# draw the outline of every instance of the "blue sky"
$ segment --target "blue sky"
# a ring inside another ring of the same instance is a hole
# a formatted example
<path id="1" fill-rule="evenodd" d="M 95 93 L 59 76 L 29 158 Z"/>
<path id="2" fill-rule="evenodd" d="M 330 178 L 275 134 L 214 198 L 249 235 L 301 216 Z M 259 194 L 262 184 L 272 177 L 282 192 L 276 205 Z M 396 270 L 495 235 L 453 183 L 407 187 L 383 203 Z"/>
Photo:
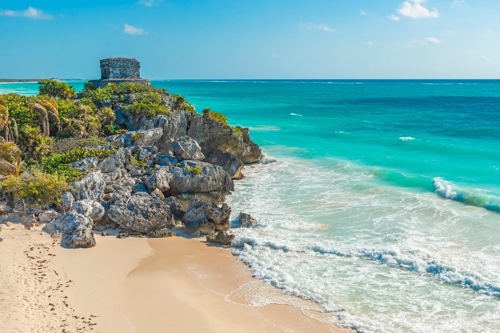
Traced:
<path id="1" fill-rule="evenodd" d="M 99 76 L 98 60 L 110 56 L 136 57 L 141 61 L 144 77 L 156 79 L 225 78 L 500 78 L 500 0 L 278 0 L 118 0 L 109 1 L 69 0 L 0 0 L 0 78 L 50 77 L 73 78 L 93 78 Z"/>

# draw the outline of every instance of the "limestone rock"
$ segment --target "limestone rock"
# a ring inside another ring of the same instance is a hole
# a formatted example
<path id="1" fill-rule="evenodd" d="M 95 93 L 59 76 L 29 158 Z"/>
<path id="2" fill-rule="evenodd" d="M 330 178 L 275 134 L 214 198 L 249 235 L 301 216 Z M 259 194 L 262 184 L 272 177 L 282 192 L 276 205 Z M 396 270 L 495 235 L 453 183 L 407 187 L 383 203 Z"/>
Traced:
<path id="1" fill-rule="evenodd" d="M 205 157 L 199 145 L 195 140 L 188 136 L 182 136 L 171 143 L 169 148 L 178 159 L 183 160 L 203 160 Z"/>
<path id="2" fill-rule="evenodd" d="M 89 157 L 79 161 L 70 163 L 70 166 L 78 170 L 78 171 L 83 172 L 93 169 L 97 167 L 99 161 L 97 157 Z"/>
<path id="3" fill-rule="evenodd" d="M 104 173 L 108 173 L 124 167 L 126 162 L 127 158 L 126 150 L 122 148 L 123 149 L 120 149 L 115 153 L 109 156 L 102 161 L 99 165 L 100 170 Z"/>
<path id="4" fill-rule="evenodd" d="M 221 166 L 231 177 L 233 179 L 241 179 L 244 177 L 242 171 L 244 166 L 243 162 L 234 156 L 228 153 L 225 153 L 219 150 L 217 150 L 212 152 L 206 157 L 205 162 Z"/>
<path id="5" fill-rule="evenodd" d="M 73 210 L 77 213 L 89 218 L 95 223 L 99 222 L 103 217 L 105 213 L 105 209 L 99 202 L 91 200 L 85 199 L 84 200 L 76 201 L 73 206 Z"/>
<path id="6" fill-rule="evenodd" d="M 241 224 L 241 227 L 246 228 L 251 227 L 257 223 L 257 220 L 250 215 L 242 212 L 240 212 L 238 219 Z"/>
<path id="7" fill-rule="evenodd" d="M 227 193 L 234 190 L 234 185 L 230 176 L 226 173 L 222 167 L 198 161 L 186 161 L 179 167 L 175 167 L 171 168 L 172 179 L 170 183 L 170 186 L 172 194 L 195 193 L 203 193 L 216 192 Z"/>
<path id="8" fill-rule="evenodd" d="M 179 198 L 172 196 L 165 198 L 165 203 L 170 206 L 170 210 L 175 217 L 179 219 L 182 219 L 188 208 L 188 203 L 184 200 L 179 200 Z"/>
<path id="9" fill-rule="evenodd" d="M 38 221 L 41 223 L 48 223 L 58 217 L 60 215 L 54 210 L 47 210 L 40 212 L 38 215 Z"/>
<path id="10" fill-rule="evenodd" d="M 207 156 L 211 153 L 218 150 L 233 155 L 244 163 L 256 163 L 262 159 L 262 153 L 259 147 L 250 139 L 248 129 L 242 128 L 235 129 L 222 123 L 212 119 L 207 115 L 197 115 L 193 117 L 187 134 L 197 141 L 202 148 L 204 154 Z"/>
<path id="11" fill-rule="evenodd" d="M 161 200 L 146 193 L 138 192 L 127 198 L 120 198 L 110 206 L 106 214 L 109 219 L 123 228 L 135 231 L 144 234 L 173 225 L 174 222 L 168 205 Z"/>
<path id="12" fill-rule="evenodd" d="M 218 243 L 224 245 L 231 245 L 232 241 L 234 240 L 235 236 L 225 231 L 220 231 L 214 236 L 207 236 L 206 238 L 208 243 L 209 242 Z"/>
<path id="13" fill-rule="evenodd" d="M 168 168 L 159 168 L 146 178 L 145 184 L 149 190 L 159 189 L 162 192 L 166 192 L 170 190 L 170 183 L 173 177 Z"/>
<path id="14" fill-rule="evenodd" d="M 103 175 L 100 171 L 96 171 L 90 173 L 81 180 L 77 182 L 73 183 L 75 197 L 79 200 L 89 199 L 90 200 L 99 200 L 103 193 L 105 185 Z"/>
<path id="15" fill-rule="evenodd" d="M 194 200 L 191 204 L 187 211 L 182 218 L 182 221 L 190 228 L 197 229 L 205 224 L 209 224 L 213 225 L 213 230 L 221 231 L 229 229 L 229 219 L 231 211 L 230 207 L 226 204 L 222 204 L 220 207 L 214 203 L 198 200 Z"/>
<path id="16" fill-rule="evenodd" d="M 151 238 L 158 238 L 171 237 L 175 235 L 175 233 L 174 233 L 167 228 L 161 228 L 163 229 L 155 230 L 145 235 L 148 237 Z"/>
<path id="17" fill-rule="evenodd" d="M 70 192 L 65 192 L 61 197 L 61 207 L 64 213 L 70 211 L 75 201 L 75 199 L 72 193 Z"/>
<path id="18" fill-rule="evenodd" d="M 70 248 L 87 248 L 95 246 L 95 239 L 92 230 L 92 220 L 75 212 L 67 213 L 60 216 L 45 227 L 44 230 L 50 233 L 58 232 L 62 233 L 61 244 L 63 247 Z"/>

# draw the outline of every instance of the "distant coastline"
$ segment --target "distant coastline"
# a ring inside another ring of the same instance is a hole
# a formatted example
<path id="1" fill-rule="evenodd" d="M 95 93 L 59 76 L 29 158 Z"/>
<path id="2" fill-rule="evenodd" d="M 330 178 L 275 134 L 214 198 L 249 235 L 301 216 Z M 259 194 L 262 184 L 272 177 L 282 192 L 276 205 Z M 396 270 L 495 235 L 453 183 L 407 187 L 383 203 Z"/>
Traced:
<path id="1" fill-rule="evenodd" d="M 3 83 L 36 83 L 42 79 L 40 78 L 38 79 L 0 79 L 0 84 Z M 78 81 L 82 79 L 72 78 L 68 78 L 70 79 L 59 79 L 57 80 L 64 81 Z"/>

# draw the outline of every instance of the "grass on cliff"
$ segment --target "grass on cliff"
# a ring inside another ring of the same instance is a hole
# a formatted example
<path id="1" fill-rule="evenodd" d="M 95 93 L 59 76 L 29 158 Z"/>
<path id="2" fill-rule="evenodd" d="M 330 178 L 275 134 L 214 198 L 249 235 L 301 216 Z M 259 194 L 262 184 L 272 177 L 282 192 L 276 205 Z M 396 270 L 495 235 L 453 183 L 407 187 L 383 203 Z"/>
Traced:
<path id="1" fill-rule="evenodd" d="M 203 115 L 213 120 L 223 124 L 224 125 L 229 126 L 228 121 L 226 116 L 221 113 L 215 112 L 210 109 L 211 108 L 207 108 L 203 110 Z"/>

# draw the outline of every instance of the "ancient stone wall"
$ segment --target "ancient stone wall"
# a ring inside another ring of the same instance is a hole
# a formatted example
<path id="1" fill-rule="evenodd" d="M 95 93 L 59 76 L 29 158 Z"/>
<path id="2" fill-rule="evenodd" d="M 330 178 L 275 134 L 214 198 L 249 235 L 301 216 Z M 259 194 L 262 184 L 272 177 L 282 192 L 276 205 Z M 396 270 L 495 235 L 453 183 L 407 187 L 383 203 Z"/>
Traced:
<path id="1" fill-rule="evenodd" d="M 101 79 L 140 79 L 140 63 L 136 59 L 122 58 L 108 58 L 100 61 L 101 75 Z"/>

